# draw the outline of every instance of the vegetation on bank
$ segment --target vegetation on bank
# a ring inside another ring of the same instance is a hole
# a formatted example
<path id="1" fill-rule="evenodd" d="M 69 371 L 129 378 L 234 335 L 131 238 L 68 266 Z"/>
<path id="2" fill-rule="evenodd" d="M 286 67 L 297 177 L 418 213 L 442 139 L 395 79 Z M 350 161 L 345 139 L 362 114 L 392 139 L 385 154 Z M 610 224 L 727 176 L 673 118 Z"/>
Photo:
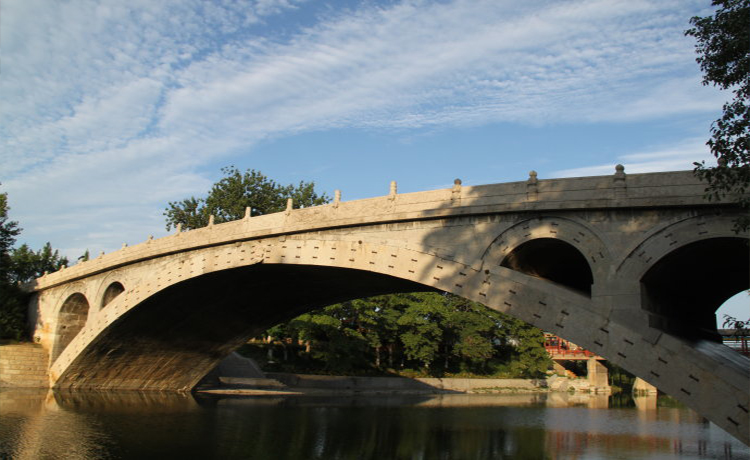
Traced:
<path id="1" fill-rule="evenodd" d="M 399 375 L 411 377 L 467 377 L 532 378 L 544 377 L 551 362 L 544 348 L 544 337 L 541 331 L 521 321 L 449 293 L 409 293 L 378 296 L 336 304 L 314 312 L 304 314 L 268 330 L 265 335 L 242 347 L 239 352 L 256 360 L 265 371 L 358 375 Z"/>

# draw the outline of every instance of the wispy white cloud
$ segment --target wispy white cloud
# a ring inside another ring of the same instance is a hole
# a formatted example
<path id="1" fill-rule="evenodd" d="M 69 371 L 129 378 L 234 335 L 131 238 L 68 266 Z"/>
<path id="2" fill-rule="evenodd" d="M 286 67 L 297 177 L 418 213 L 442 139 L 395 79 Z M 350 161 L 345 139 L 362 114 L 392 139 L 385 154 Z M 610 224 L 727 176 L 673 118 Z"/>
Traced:
<path id="1" fill-rule="evenodd" d="M 101 236 L 113 221 L 128 235 L 131 222 L 150 212 L 160 220 L 159 209 L 170 199 L 204 191 L 209 179 L 195 172 L 203 165 L 251 147 L 260 140 L 309 131 L 346 127 L 406 130 L 412 128 L 515 122 L 528 124 L 637 121 L 713 110 L 720 105 L 716 92 L 700 88 L 691 42 L 683 36 L 686 20 L 700 8 L 698 0 L 587 0 L 514 2 L 497 0 L 407 1 L 382 5 L 366 2 L 354 9 L 336 11 L 290 0 L 222 1 L 177 0 L 149 1 L 81 0 L 73 2 L 3 2 L 0 18 L 0 98 L 0 177 L 27 228 L 36 227 L 39 215 L 69 227 L 36 231 L 62 232 L 77 225 Z M 318 17 L 309 26 L 278 32 L 266 23 L 300 11 Z M 113 243 L 99 240 L 102 247 L 111 249 Z"/>
<path id="2" fill-rule="evenodd" d="M 656 146 L 650 150 L 622 155 L 617 158 L 618 162 L 624 166 L 627 173 L 643 173 L 665 171 L 688 170 L 693 168 L 693 162 L 705 162 L 709 164 L 715 164 L 715 159 L 711 155 L 704 138 L 691 138 L 676 145 Z M 615 164 L 600 165 L 596 165 L 555 171 L 551 173 L 551 177 L 577 177 L 615 174 Z"/>

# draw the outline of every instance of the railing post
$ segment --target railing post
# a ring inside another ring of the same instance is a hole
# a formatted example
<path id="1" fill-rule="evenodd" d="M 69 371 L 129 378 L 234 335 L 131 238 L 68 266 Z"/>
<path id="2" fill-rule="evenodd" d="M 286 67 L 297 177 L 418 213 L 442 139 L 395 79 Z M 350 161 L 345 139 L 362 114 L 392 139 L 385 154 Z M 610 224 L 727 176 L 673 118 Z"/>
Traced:
<path id="1" fill-rule="evenodd" d="M 538 185 L 537 172 L 533 170 L 529 172 L 529 177 L 527 181 L 527 201 L 538 201 Z"/>
<path id="2" fill-rule="evenodd" d="M 616 171 L 613 178 L 614 196 L 616 199 L 625 198 L 627 194 L 626 175 L 624 171 L 624 167 L 621 163 L 615 166 Z"/>
<path id="3" fill-rule="evenodd" d="M 454 184 L 451 193 L 451 201 L 456 201 L 461 199 L 462 183 L 461 179 L 458 178 L 454 180 Z"/>

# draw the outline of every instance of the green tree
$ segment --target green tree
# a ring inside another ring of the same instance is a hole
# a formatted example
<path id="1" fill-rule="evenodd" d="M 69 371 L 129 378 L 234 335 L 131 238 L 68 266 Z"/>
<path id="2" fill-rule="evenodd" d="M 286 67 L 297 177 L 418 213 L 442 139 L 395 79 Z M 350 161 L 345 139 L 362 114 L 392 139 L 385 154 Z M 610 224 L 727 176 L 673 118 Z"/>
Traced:
<path id="1" fill-rule="evenodd" d="M 179 224 L 185 229 L 194 229 L 204 227 L 209 223 L 209 217 L 213 214 L 215 224 L 240 219 L 245 216 L 246 208 L 250 209 L 250 216 L 256 216 L 283 211 L 286 207 L 287 199 L 292 198 L 294 208 L 310 207 L 327 203 L 331 200 L 324 194 L 319 194 L 315 191 L 314 182 L 301 182 L 296 185 L 280 185 L 258 171 L 248 169 L 243 173 L 233 166 L 222 168 L 224 177 L 213 185 L 205 198 L 192 197 L 176 202 L 169 202 L 165 212 L 167 230 L 174 228 Z"/>
<path id="2" fill-rule="evenodd" d="M 480 375 L 496 375 L 532 378 L 543 377 L 551 362 L 544 348 L 544 337 L 541 331 L 521 321 L 476 303 L 448 293 L 434 293 L 430 292 L 385 295 L 349 301 L 306 314 L 267 330 L 267 334 L 278 339 L 278 343 L 304 343 L 307 350 L 299 355 L 298 369 L 339 373 L 344 372 L 382 372 L 402 368 L 399 372 L 420 368 L 432 375 L 443 375 L 457 371 Z"/>
<path id="3" fill-rule="evenodd" d="M 13 248 L 17 237 L 21 231 L 17 222 L 9 220 L 9 208 L 7 200 L 7 193 L 0 193 L 0 338 L 21 339 L 25 332 L 27 316 L 27 295 L 18 284 L 28 282 L 42 275 L 47 271 L 51 272 L 57 270 L 68 263 L 67 258 L 60 256 L 58 250 L 53 250 L 49 242 L 42 249 L 36 252 L 24 244 L 18 248 Z"/>
<path id="4" fill-rule="evenodd" d="M 8 216 L 9 208 L 7 200 L 7 193 L 0 193 L 0 255 L 7 256 L 15 243 L 16 237 L 20 234 L 21 230 L 16 221 L 11 221 Z M 0 265 L 0 269 L 8 266 L 5 264 Z"/>
<path id="5" fill-rule="evenodd" d="M 692 27 L 684 33 L 696 38 L 697 62 L 704 73 L 703 84 L 716 86 L 723 90 L 732 89 L 733 99 L 723 105 L 723 115 L 711 126 L 711 139 L 706 143 L 717 160 L 717 166 L 706 166 L 705 162 L 695 163 L 695 175 L 708 183 L 706 191 L 709 199 L 728 197 L 734 200 L 745 210 L 750 211 L 750 33 L 750 0 L 713 0 L 712 4 L 717 8 L 712 16 L 691 18 Z M 746 230 L 750 225 L 750 213 L 746 213 L 736 221 L 735 231 Z"/>
<path id="6" fill-rule="evenodd" d="M 445 294 L 445 300 L 450 306 L 445 323 L 446 335 L 450 343 L 446 344 L 449 348 L 449 355 L 445 357 L 445 367 L 448 368 L 448 358 L 452 357 L 456 359 L 469 370 L 478 373 L 483 373 L 487 371 L 489 362 L 497 353 L 497 344 L 504 336 L 503 324 L 501 314 L 482 305 L 451 294 Z"/>
<path id="7" fill-rule="evenodd" d="M 400 328 L 400 339 L 403 345 L 405 355 L 409 359 L 421 362 L 425 369 L 429 370 L 432 363 L 438 356 L 444 332 L 443 323 L 449 313 L 447 306 L 439 295 L 431 293 L 414 293 L 405 298 L 407 307 L 397 321 Z"/>
<path id="8" fill-rule="evenodd" d="M 506 333 L 505 345 L 506 344 L 508 368 L 510 375 L 527 378 L 542 378 L 552 363 L 550 358 L 544 347 L 544 335 L 542 331 L 520 320 L 503 314 Z"/>
<path id="9" fill-rule="evenodd" d="M 335 304 L 317 312 L 306 313 L 290 321 L 288 328 L 296 333 L 296 339 L 309 344 L 309 352 L 312 358 L 323 363 L 323 370 L 331 372 L 347 372 L 366 366 L 368 361 L 367 355 L 368 345 L 367 341 L 357 329 L 346 324 L 348 316 L 341 314 L 346 307 L 341 304 Z"/>
<path id="10" fill-rule="evenodd" d="M 13 280 L 12 248 L 15 243 L 16 238 L 21 232 L 17 222 L 9 220 L 9 208 L 7 200 L 7 193 L 0 193 L 0 338 L 20 339 L 24 331 L 25 325 L 25 310 L 21 291 Z"/>
<path id="11" fill-rule="evenodd" d="M 54 250 L 48 241 L 43 248 L 35 252 L 28 245 L 24 244 L 12 251 L 11 256 L 11 263 L 12 269 L 11 280 L 16 283 L 26 283 L 45 274 L 45 272 L 54 272 L 58 270 L 63 266 L 68 264 L 68 259 L 60 255 L 58 250 Z M 79 260 L 87 259 L 88 250 Z"/>

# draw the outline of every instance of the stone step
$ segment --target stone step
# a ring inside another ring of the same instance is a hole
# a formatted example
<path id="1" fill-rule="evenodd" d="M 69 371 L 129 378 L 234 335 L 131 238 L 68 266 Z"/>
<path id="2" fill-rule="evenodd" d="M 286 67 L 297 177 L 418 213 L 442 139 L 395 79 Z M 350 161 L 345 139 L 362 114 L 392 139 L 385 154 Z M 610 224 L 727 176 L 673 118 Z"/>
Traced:
<path id="1" fill-rule="evenodd" d="M 41 353 L 35 352 L 31 353 L 27 352 L 12 352 L 4 351 L 0 353 L 0 359 L 36 359 L 41 357 L 45 357 L 48 355 L 45 353 Z"/>
<path id="2" fill-rule="evenodd" d="M 45 382 L 48 380 L 46 376 L 37 376 L 39 375 L 31 376 L 26 375 L 20 374 L 22 375 L 14 375 L 12 378 L 6 380 L 10 381 L 16 381 L 20 382 L 24 381 Z M 5 380 L 5 376 L 0 379 Z"/>
<path id="3" fill-rule="evenodd" d="M 17 364 L 28 363 L 32 363 L 47 362 L 46 355 L 41 355 L 37 357 L 4 357 L 0 358 L 0 363 L 9 363 L 7 364 L 13 363 Z"/>
<path id="4" fill-rule="evenodd" d="M 3 373 L 0 379 L 5 380 L 47 380 L 47 376 L 38 374 L 8 373 Z"/>
<path id="5" fill-rule="evenodd" d="M 0 345 L 0 355 L 8 353 L 9 354 L 47 354 L 46 350 L 38 344 L 14 344 L 10 345 Z"/>
<path id="6" fill-rule="evenodd" d="M 284 389 L 289 388 L 285 384 L 275 379 L 265 378 L 230 377 L 220 376 L 219 379 L 221 383 L 230 385 L 261 389 Z"/>

